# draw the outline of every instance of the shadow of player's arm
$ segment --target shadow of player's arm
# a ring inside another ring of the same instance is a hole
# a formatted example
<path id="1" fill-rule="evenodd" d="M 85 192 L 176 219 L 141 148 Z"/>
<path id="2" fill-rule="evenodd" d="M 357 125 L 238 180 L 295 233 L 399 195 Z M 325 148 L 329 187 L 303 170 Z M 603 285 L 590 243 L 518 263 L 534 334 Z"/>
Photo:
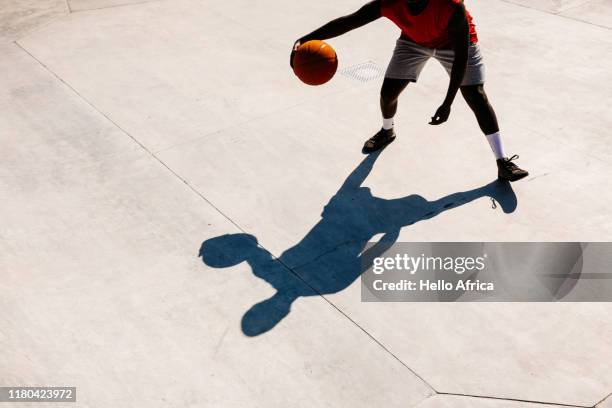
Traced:
<path id="1" fill-rule="evenodd" d="M 336 194 L 336 196 L 341 195 L 349 191 L 354 190 L 359 188 L 368 176 L 373 168 L 374 164 L 378 157 L 381 151 L 374 153 L 367 156 L 351 173 L 346 179 Z"/>

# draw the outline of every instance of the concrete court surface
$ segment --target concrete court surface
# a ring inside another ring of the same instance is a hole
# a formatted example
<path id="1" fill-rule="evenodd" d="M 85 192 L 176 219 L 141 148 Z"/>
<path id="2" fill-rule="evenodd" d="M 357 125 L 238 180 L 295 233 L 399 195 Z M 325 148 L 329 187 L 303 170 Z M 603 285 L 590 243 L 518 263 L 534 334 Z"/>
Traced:
<path id="1" fill-rule="evenodd" d="M 361 143 L 381 126 L 378 109 L 379 75 L 361 80 L 343 74 L 368 63 L 364 76 L 386 67 L 398 31 L 384 19 L 330 42 L 339 53 L 340 73 L 327 85 L 311 89 L 298 82 L 287 65 L 292 41 L 330 19 L 356 9 L 363 1 L 308 2 L 257 1 L 4 0 L 0 12 L 0 268 L 1 277 L 0 386 L 76 385 L 78 407 L 314 407 L 531 408 L 551 406 L 610 407 L 612 388 L 612 307 L 608 304 L 361 304 L 357 278 L 320 295 L 309 289 L 309 281 L 336 271 L 345 241 L 381 238 L 354 236 L 350 225 L 377 210 L 367 203 L 417 195 L 429 201 L 487 186 L 496 176 L 489 149 L 465 103 L 458 98 L 449 122 L 435 129 L 426 124 L 443 98 L 448 78 L 434 60 L 426 68 L 418 85 L 410 85 L 401 100 L 397 120 L 398 140 L 376 158 L 363 161 Z M 532 171 L 529 178 L 512 186 L 518 207 L 509 214 L 493 208 L 485 187 L 480 197 L 437 212 L 436 217 L 399 224 L 399 241 L 603 241 L 611 240 L 612 124 L 612 0 L 466 0 L 477 24 L 488 69 L 487 90 L 499 116 L 508 152 L 521 154 L 520 164 Z M 274 323 L 263 328 L 258 320 L 275 291 L 269 281 L 300 293 Z M 352 187 L 355 208 L 341 214 L 334 210 L 341 188 L 361 177 Z M 334 234 L 317 233 L 322 218 L 333 225 Z"/>

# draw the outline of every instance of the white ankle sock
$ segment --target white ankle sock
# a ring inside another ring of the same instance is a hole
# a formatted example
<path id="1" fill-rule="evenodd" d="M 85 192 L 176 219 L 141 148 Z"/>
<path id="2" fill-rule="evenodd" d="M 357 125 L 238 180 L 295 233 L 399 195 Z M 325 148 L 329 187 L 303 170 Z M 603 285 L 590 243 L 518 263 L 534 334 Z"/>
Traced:
<path id="1" fill-rule="evenodd" d="M 486 136 L 487 140 L 494 154 L 496 159 L 501 159 L 505 157 L 502 144 L 500 132 L 499 131 L 493 134 L 487 135 Z"/>
<path id="2" fill-rule="evenodd" d="M 387 119 L 383 118 L 383 124 L 382 128 L 386 130 L 389 130 L 393 128 L 394 126 L 394 118 L 391 118 Z"/>

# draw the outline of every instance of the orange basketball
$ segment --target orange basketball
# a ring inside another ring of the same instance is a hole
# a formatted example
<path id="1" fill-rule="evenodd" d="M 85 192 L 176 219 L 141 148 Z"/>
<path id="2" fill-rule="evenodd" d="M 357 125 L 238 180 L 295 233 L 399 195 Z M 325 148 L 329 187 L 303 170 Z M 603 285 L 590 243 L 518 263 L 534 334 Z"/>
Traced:
<path id="1" fill-rule="evenodd" d="M 334 75 L 337 69 L 338 61 L 335 50 L 328 44 L 319 40 L 312 40 L 300 45 L 293 58 L 293 71 L 300 80 L 309 85 L 321 85 L 329 81 Z"/>

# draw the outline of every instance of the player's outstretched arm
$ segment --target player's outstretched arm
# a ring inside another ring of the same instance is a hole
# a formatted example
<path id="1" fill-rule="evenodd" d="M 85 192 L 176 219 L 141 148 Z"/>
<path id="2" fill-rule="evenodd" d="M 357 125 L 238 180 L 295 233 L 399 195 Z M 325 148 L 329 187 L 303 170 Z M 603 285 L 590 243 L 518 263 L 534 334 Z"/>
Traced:
<path id="1" fill-rule="evenodd" d="M 314 31 L 298 39 L 294 44 L 291 56 L 291 64 L 293 60 L 293 54 L 302 43 L 312 40 L 324 40 L 336 37 L 367 24 L 381 17 L 380 4 L 380 0 L 373 0 L 360 8 L 360 9 L 353 13 L 333 20 Z"/>
<path id="2" fill-rule="evenodd" d="M 445 122 L 448 118 L 450 114 L 450 109 L 453 102 L 463 80 L 466 71 L 468 59 L 469 37 L 469 25 L 464 5 L 459 3 L 456 10 L 449 23 L 449 29 L 451 44 L 455 54 L 455 57 L 451 71 L 449 87 L 444 101 L 429 124 L 438 125 Z"/>

